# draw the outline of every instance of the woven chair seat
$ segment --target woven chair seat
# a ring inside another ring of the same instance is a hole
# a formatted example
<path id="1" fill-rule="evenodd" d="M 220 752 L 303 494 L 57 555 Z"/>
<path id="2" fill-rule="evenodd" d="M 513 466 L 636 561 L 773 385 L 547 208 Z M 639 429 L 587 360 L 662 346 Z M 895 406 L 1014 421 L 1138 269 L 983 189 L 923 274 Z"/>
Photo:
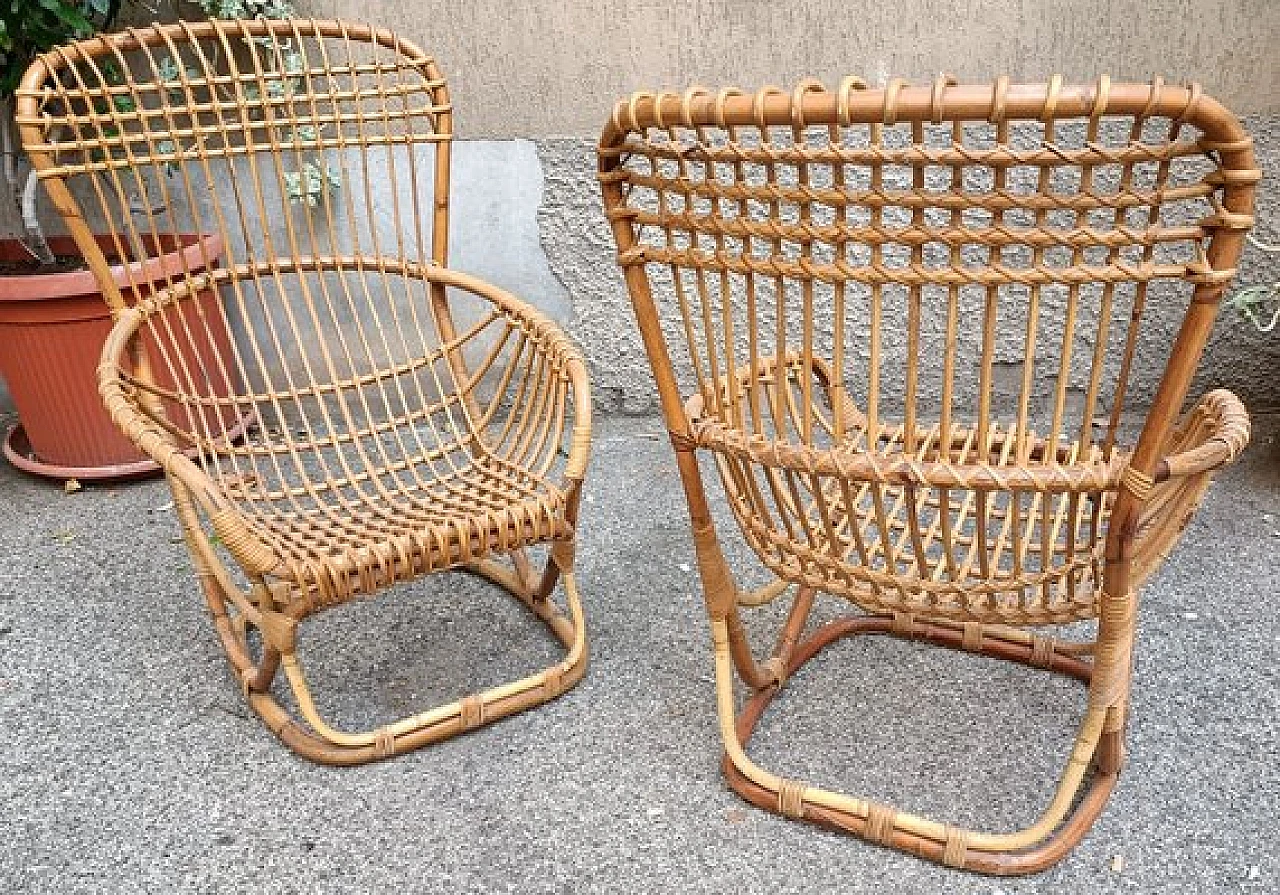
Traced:
<path id="1" fill-rule="evenodd" d="M 1103 542 L 1089 535 L 1106 521 L 1128 462 L 1128 451 L 1074 443 L 1046 452 L 1044 440 L 1033 431 L 992 424 L 981 434 L 975 428 L 950 427 L 946 451 L 940 426 L 882 422 L 871 436 L 862 413 L 846 400 L 845 419 L 854 426 L 837 439 L 830 424 L 830 397 L 822 387 L 811 392 L 827 402 L 810 409 L 817 431 L 809 445 L 772 433 L 746 431 L 743 425 L 707 409 L 700 395 L 685 403 L 694 444 L 715 454 L 739 529 L 762 563 L 781 579 L 848 598 L 867 611 L 1008 624 L 1064 623 L 1097 616 Z M 760 503 L 770 476 L 782 476 L 789 524 Z M 739 374 L 742 404 L 751 388 L 775 389 L 775 364 L 767 363 L 753 384 Z M 790 374 L 787 395 L 799 399 L 796 377 Z M 1043 493 L 1018 496 L 1018 489 L 1043 489 Z M 785 368 L 793 375 L 800 365 L 790 361 Z M 979 532 L 977 518 L 987 520 Z"/>
<path id="2" fill-rule="evenodd" d="M 407 468 L 396 480 L 421 483 L 409 488 L 385 476 L 376 487 L 368 484 L 358 494 L 352 489 L 326 489 L 313 507 L 301 512 L 275 505 L 260 509 L 246 502 L 241 513 L 259 539 L 281 559 L 280 573 L 300 585 L 317 587 L 328 601 L 374 590 L 425 573 L 472 563 L 494 553 L 503 553 L 548 540 L 567 540 L 573 537 L 573 527 L 566 518 L 564 491 L 535 472 L 484 456 L 456 472 L 434 478 L 425 463 Z"/>

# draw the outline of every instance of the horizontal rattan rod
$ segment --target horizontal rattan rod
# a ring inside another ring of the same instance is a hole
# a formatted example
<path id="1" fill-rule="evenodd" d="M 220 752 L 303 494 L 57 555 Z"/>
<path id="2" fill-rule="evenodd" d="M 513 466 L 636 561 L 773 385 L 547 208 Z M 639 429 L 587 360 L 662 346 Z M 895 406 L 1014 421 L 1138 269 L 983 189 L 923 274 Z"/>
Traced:
<path id="1" fill-rule="evenodd" d="M 1041 612 L 1015 609 L 1004 612 L 999 604 L 986 608 L 978 605 L 1016 590 L 1027 591 L 1035 590 L 1062 577 L 1069 569 L 1084 574 L 1092 561 L 1087 555 L 1050 571 L 1028 572 L 990 571 L 985 578 L 966 581 L 923 579 L 912 587 L 918 595 L 913 602 L 904 605 L 914 613 L 961 620 L 968 614 L 987 623 L 1011 624 L 1025 612 L 1030 616 L 1027 623 L 1060 624 L 1093 617 L 1093 600 L 1086 605 L 1065 601 L 1047 604 Z M 790 550 L 816 568 L 817 561 L 831 559 L 828 550 L 792 544 L 786 539 L 755 523 L 747 523 L 748 535 L 754 535 L 758 542 Z M 902 573 L 870 566 L 854 566 L 842 572 L 848 579 L 888 590 L 895 590 L 901 585 Z M 793 568 L 785 570 L 789 579 L 824 591 L 831 590 L 833 582 L 824 576 Z M 855 599 L 878 611 L 888 611 L 893 604 L 883 604 L 874 596 L 858 593 Z M 892 566 L 912 565 L 912 561 L 896 556 Z M 764 563 L 777 573 L 783 572 L 765 559 Z M 958 598 L 973 597 L 969 602 Z M 941 597 L 953 598 L 942 602 Z"/>
<path id="2" fill-rule="evenodd" d="M 334 102 L 379 101 L 398 96 L 406 98 L 406 104 L 389 112 L 373 114 L 328 113 L 317 110 L 300 115 L 296 111 L 301 102 L 297 97 L 261 101 L 262 108 L 279 107 L 280 118 L 222 121 L 216 124 L 181 127 L 169 127 L 172 111 L 141 110 L 109 117 L 97 114 L 66 115 L 67 127 L 95 129 L 100 125 L 162 125 L 167 138 L 179 140 L 228 134 L 241 136 L 262 131 L 282 131 L 301 126 L 319 127 L 363 121 L 379 123 L 417 118 L 432 119 L 451 110 L 450 106 L 441 104 L 407 105 L 407 98 L 418 95 L 418 85 L 404 85 L 385 89 L 335 93 Z M 119 133 L 104 133 L 80 138 L 85 145 L 120 148 L 135 145 L 144 145 L 156 139 L 154 132 L 128 131 Z M 218 102 L 194 103 L 182 116 L 198 122 L 198 116 L 240 112 L 244 101 L 237 97 Z M 68 144 L 64 142 L 31 144 L 28 148 L 36 150 L 65 149 Z M 300 142 L 307 147 L 319 144 L 317 137 Z M 40 124 L 39 121 L 15 119 L 18 124 Z M 291 148 L 289 142 L 282 139 L 276 145 Z M 186 88 L 195 89 L 202 85 L 188 84 Z M 347 142 L 354 145 L 357 141 L 347 137 Z M 418 136 L 432 135 L 428 130 Z"/>
<path id="3" fill-rule="evenodd" d="M 267 442 L 249 441 L 242 445 L 229 444 L 224 447 L 219 444 L 217 452 L 232 457 L 263 457 L 275 455 L 282 456 L 353 444 L 362 439 L 371 439 L 395 434 L 395 427 L 390 423 L 385 422 L 348 432 L 339 431 L 325 437 L 314 437 L 302 440 L 293 440 L 287 445 Z M 475 445 L 477 440 L 474 435 L 466 435 L 459 441 L 444 442 L 420 454 L 420 459 L 431 462 L 444 459 L 447 454 L 463 449 L 465 444 Z M 405 413 L 399 419 L 403 425 L 427 420 L 432 413 L 460 404 L 458 396 L 449 396 L 445 400 L 430 407 Z M 167 427 L 175 436 L 181 437 L 182 430 L 171 424 Z"/>
<path id="4" fill-rule="evenodd" d="M 988 424 L 985 440 L 987 445 L 985 452 L 978 449 L 975 432 L 961 431 L 953 432 L 950 444 L 951 453 L 960 452 L 960 456 L 949 458 L 958 462 L 1004 464 L 1007 460 L 1007 445 L 1017 439 L 1014 420 L 1007 421 L 1008 431 L 998 429 L 999 420 L 990 419 L 989 414 L 984 417 Z M 903 433 L 903 425 L 880 425 L 873 439 L 862 421 L 847 434 L 841 448 L 860 451 L 869 442 L 875 442 L 879 455 L 888 455 L 898 449 Z M 1023 446 L 1027 460 L 1049 463 L 1076 464 L 1081 458 L 1073 453 L 1074 444 L 1058 444 L 1052 457 L 1045 456 L 1046 441 L 1042 436 L 1024 437 Z M 915 460 L 936 459 L 943 449 L 938 425 L 916 434 L 920 443 Z M 700 420 L 704 415 L 707 406 L 702 395 L 696 393 L 685 406 L 691 420 Z M 750 386 L 751 366 L 743 365 L 729 375 L 745 386 Z M 757 368 L 763 371 L 771 367 L 775 361 L 770 357 L 763 360 Z M 725 377 L 721 376 L 721 391 L 725 389 Z M 994 423 L 998 428 L 989 428 Z"/>
<path id="5" fill-rule="evenodd" d="M 1105 146 L 1087 142 L 1081 147 L 1047 149 L 1037 148 L 1020 149 L 1002 144 L 987 148 L 967 146 L 955 147 L 911 145 L 902 147 L 845 145 L 833 146 L 789 145 L 781 143 L 746 145 L 739 143 L 688 143 L 673 139 L 665 143 L 653 143 L 644 147 L 643 154 L 657 159 L 727 163 L 793 163 L 870 165 L 927 165 L 950 166 L 979 165 L 996 169 L 1024 166 L 1079 164 L 1129 164 L 1160 161 L 1201 154 L 1204 150 L 1200 140 L 1180 140 L 1164 148 L 1136 142 L 1121 146 Z M 616 146 L 600 147 L 599 157 L 609 159 L 632 154 L 636 147 Z"/>
<path id="6" fill-rule="evenodd" d="M 640 210 L 627 216 L 639 226 L 665 226 L 676 231 L 682 230 L 738 238 L 773 238 L 801 244 L 838 241 L 869 242 L 875 240 L 904 244 L 980 245 L 990 248 L 1010 246 L 1053 247 L 1121 247 L 1153 245 L 1160 242 L 1196 240 L 1206 237 L 1208 231 L 1200 225 L 1131 227 L 1121 226 L 1101 231 L 1079 225 L 1057 228 L 1014 225 L 932 225 L 873 226 L 840 222 L 829 224 L 751 220 L 685 212 L 656 213 Z"/>
<path id="7" fill-rule="evenodd" d="M 827 123 L 840 120 L 842 101 L 846 114 L 844 120 L 853 124 L 874 124 L 921 119 L 994 120 L 997 96 L 994 86 L 956 85 L 945 88 L 935 109 L 933 86 L 906 86 L 898 91 L 891 115 L 886 118 L 885 90 L 852 90 L 843 98 L 833 91 L 810 91 L 803 93 L 799 108 L 804 121 Z M 757 124 L 761 112 L 766 126 L 792 126 L 796 123 L 792 95 L 780 91 L 763 95 L 730 95 L 721 100 L 711 93 L 698 93 L 688 98 L 676 93 L 663 94 L 658 109 L 654 95 L 638 94 L 635 101 L 619 101 L 601 143 L 607 146 L 615 143 L 619 126 L 644 128 L 693 123 L 736 126 Z M 1221 135 L 1234 141 L 1239 129 L 1234 117 L 1215 100 L 1185 87 L 1165 86 L 1156 92 L 1151 85 L 1113 84 L 1109 92 L 1105 109 L 1108 115 L 1182 116 L 1197 97 L 1188 119 L 1211 137 Z M 1002 117 L 1008 119 L 1041 119 L 1050 95 L 1049 85 L 1010 85 L 1004 97 Z M 1096 107 L 1096 88 L 1091 85 L 1064 86 L 1057 96 L 1053 118 L 1088 118 Z"/>
<path id="8" fill-rule="evenodd" d="M 334 95 L 334 102 L 354 102 L 366 99 L 379 101 L 398 96 L 406 98 L 406 104 L 387 113 L 368 114 L 314 111 L 298 114 L 297 107 L 303 103 L 296 97 L 266 100 L 259 103 L 264 109 L 278 106 L 279 118 L 221 121 L 216 124 L 199 125 L 199 116 L 240 112 L 244 101 L 238 97 L 207 103 L 193 102 L 182 118 L 192 121 L 185 127 L 172 126 L 172 110 L 141 110 L 107 117 L 96 113 L 66 116 L 67 127 L 89 129 L 90 136 L 80 138 L 85 145 L 119 148 L 136 145 L 145 145 L 157 138 L 153 132 L 135 130 L 116 133 L 93 133 L 99 125 L 116 126 L 121 124 L 163 127 L 167 138 L 175 140 L 218 136 L 225 134 L 241 136 L 262 131 L 285 131 L 295 127 L 319 127 L 363 121 L 379 123 L 417 118 L 431 119 L 450 110 L 450 106 L 435 104 L 407 105 L 407 99 L 419 94 L 418 85 L 406 85 L 384 89 L 348 92 Z M 35 143 L 28 147 L 37 151 L 67 148 L 66 140 L 52 143 Z M 320 137 L 300 141 L 300 145 L 314 146 Z M 18 124 L 40 124 L 40 121 L 15 119 Z M 287 140 L 282 139 L 275 145 L 292 148 Z M 188 84 L 187 89 L 197 89 L 202 85 Z M 348 138 L 348 143 L 355 144 L 355 138 Z M 420 136 L 429 136 L 430 132 L 423 131 Z M 206 145 L 206 151 L 214 151 Z"/>
<path id="9" fill-rule="evenodd" d="M 270 491 L 255 492 L 254 497 L 312 497 L 328 493 L 341 493 L 347 488 L 377 481 L 384 475 L 411 471 L 416 463 L 436 460 L 455 452 L 447 444 L 418 456 L 412 456 L 389 463 L 377 471 L 360 470 L 341 477 L 333 477 L 317 482 L 309 482 L 305 485 L 285 487 Z M 402 495 L 407 496 L 421 492 L 425 495 L 429 488 L 419 485 L 401 487 Z M 433 484 L 449 482 L 448 478 L 431 480 Z"/>
<path id="10" fill-rule="evenodd" d="M 495 310 L 488 313 L 461 335 L 417 358 L 379 370 L 373 373 L 290 389 L 290 395 L 298 397 L 318 397 L 360 388 L 385 380 L 412 374 L 426 366 L 443 360 L 448 352 L 464 346 L 493 322 L 506 317 Z M 162 398 L 178 401 L 193 407 L 237 407 L 271 400 L 272 393 L 246 392 L 232 397 L 180 395 L 172 389 L 145 382 L 127 373 L 122 373 L 122 378 L 136 387 L 143 388 Z M 466 390 L 474 389 L 480 377 L 472 376 Z M 456 403 L 459 395 L 446 395 L 443 400 L 447 403 Z M 445 405 L 434 404 L 418 409 L 429 412 Z"/>
<path id="11" fill-rule="evenodd" d="M 424 572 L 453 570 L 459 566 L 473 563 L 478 557 L 467 552 L 456 543 L 441 545 L 439 539 L 445 536 L 438 533 L 424 535 L 412 545 L 407 538 L 400 538 L 401 546 L 415 546 L 414 559 L 409 565 L 396 564 L 396 573 L 416 576 Z M 370 551 L 359 552 L 343 549 L 340 555 L 329 559 L 329 570 L 340 577 L 347 577 L 358 584 L 361 563 L 374 557 Z M 306 570 L 307 560 L 299 560 L 291 556 L 280 557 L 272 553 L 269 562 L 261 563 L 260 573 L 302 579 Z M 505 543 L 504 533 L 494 521 L 485 531 L 473 532 L 478 535 L 476 546 L 479 551 L 496 552 L 511 548 Z M 517 529 L 521 536 L 548 541 L 554 534 L 527 520 L 520 520 Z M 356 590 L 336 601 L 343 602 L 360 590 Z M 219 535 L 226 539 L 224 532 L 218 531 Z M 339 546 L 337 541 L 330 546 Z"/>
<path id="12" fill-rule="evenodd" d="M 396 424 L 383 422 L 350 431 L 337 431 L 325 436 L 312 435 L 304 440 L 292 440 L 287 445 L 255 440 L 246 441 L 243 445 L 228 443 L 224 445 L 221 437 L 187 436 L 181 428 L 166 420 L 155 420 L 180 439 L 190 438 L 198 445 L 218 445 L 215 452 L 229 456 L 257 457 L 292 454 L 296 452 L 352 444 L 362 439 L 394 435 L 397 431 Z M 434 403 L 405 413 L 398 418 L 401 425 L 427 421 L 436 413 L 460 404 L 460 396 L 451 394 Z M 450 451 L 461 449 L 461 444 L 474 442 L 474 436 L 466 436 L 459 442 L 444 443 L 421 455 L 426 460 L 439 460 Z M 130 377 L 122 377 L 125 381 L 134 382 Z M 182 402 L 184 407 L 195 402 Z M 233 407 L 243 407 L 232 403 Z"/>
<path id="13" fill-rule="evenodd" d="M 180 72 L 167 81 L 87 84 L 78 94 L 84 99 L 158 96 L 171 90 L 189 88 L 256 86 L 262 83 L 286 82 L 299 78 L 319 79 L 336 75 L 349 76 L 375 76 L 417 72 L 419 63 L 406 60 L 394 62 L 352 62 L 324 67 L 304 67 L 284 72 L 265 70 L 261 72 L 206 72 L 196 76 Z M 389 95 L 411 94 L 404 84 L 389 83 L 376 90 L 369 88 L 340 89 L 323 95 L 326 106 L 334 99 L 350 99 L 358 97 L 377 98 L 385 93 Z M 119 110 L 111 115 L 81 115 L 73 112 L 65 117 L 68 122 L 85 123 L 117 116 L 119 121 L 136 121 L 143 117 L 163 118 L 164 110 L 155 108 Z M 260 96 L 254 101 L 264 107 L 285 106 L 298 101 L 298 96 Z M 184 107 L 184 113 L 210 111 L 215 106 L 191 99 L 190 105 Z M 424 78 L 417 82 L 429 90 L 447 86 L 444 78 Z M 449 110 L 447 105 L 440 110 Z"/>
<path id="14" fill-rule="evenodd" d="M 176 162 L 249 156 L 261 150 L 235 145 L 209 149 L 201 147 L 189 149 L 176 149 L 172 152 L 154 155 L 148 154 L 136 154 L 133 160 L 115 158 L 77 165 L 55 166 L 42 170 L 41 176 L 64 176 L 69 173 L 130 170 L 133 165 L 161 165 Z M 364 145 L 389 147 L 448 143 L 453 139 L 451 134 L 413 131 L 398 135 L 382 135 L 366 138 Z M 356 141 L 350 138 L 322 137 L 306 143 L 281 140 L 278 146 L 280 152 L 286 152 L 345 149 L 354 147 Z M 91 141 L 85 144 L 89 148 L 110 148 L 110 144 L 122 141 Z M 225 133 L 234 133 L 263 128 L 228 128 Z M 284 123 L 273 126 L 278 130 L 293 126 Z M 347 123 L 355 119 L 346 118 Z"/>
<path id="15" fill-rule="evenodd" d="M 382 256 L 374 258 L 357 256 L 324 254 L 316 256 L 273 256 L 268 260 L 223 265 L 213 271 L 191 276 L 174 283 L 172 287 L 144 298 L 135 307 L 122 310 L 116 320 L 129 319 L 131 330 L 136 330 L 148 316 L 180 299 L 186 298 L 228 281 L 248 281 L 275 274 L 323 271 L 354 273 L 369 272 L 400 275 L 463 290 L 483 298 L 495 305 L 515 328 L 530 335 L 545 348 L 554 343 L 569 345 L 552 320 L 541 312 L 524 304 L 506 291 L 467 274 L 431 262 Z M 580 368 L 585 384 L 585 366 L 581 360 L 575 358 L 564 366 Z"/>
<path id="16" fill-rule="evenodd" d="M 1148 192 L 1126 185 L 1111 193 L 1086 193 L 1058 194 L 1008 188 L 990 191 L 976 204 L 974 192 L 957 186 L 925 190 L 902 188 L 841 189 L 782 184 L 774 182 L 754 186 L 721 183 L 710 179 L 698 181 L 628 172 L 626 180 L 633 185 L 655 190 L 673 190 L 692 198 L 822 203 L 835 206 L 861 205 L 873 209 L 892 207 L 913 209 L 936 208 L 957 211 L 976 209 L 987 211 L 1030 210 L 1035 211 L 1145 208 L 1165 202 L 1205 197 L 1214 194 L 1217 185 L 1207 180 Z M 600 176 L 604 180 L 615 175 L 617 171 Z M 1044 230 L 1043 221 L 1034 226 Z"/>
<path id="17" fill-rule="evenodd" d="M 230 133 L 302 124 L 319 125 L 353 121 L 361 117 L 371 121 L 397 121 L 408 117 L 431 116 L 451 111 L 451 104 L 410 102 L 421 97 L 425 82 L 415 81 L 333 91 L 324 96 L 323 109 L 333 109 L 340 103 L 357 103 L 362 100 L 377 101 L 394 98 L 402 100 L 403 105 L 373 113 L 342 114 L 319 111 L 320 102 L 308 102 L 305 95 L 266 96 L 252 100 L 257 108 L 287 113 L 288 117 L 238 120 L 238 113 L 243 109 L 244 97 L 228 96 L 202 101 L 192 97 L 181 113 L 181 118 L 198 120 L 199 116 L 227 112 L 237 112 L 237 119 L 220 124 Z M 172 109 L 140 107 L 129 111 L 117 110 L 108 115 L 97 111 L 79 113 L 73 110 L 63 117 L 66 126 L 75 129 L 103 124 L 128 125 L 169 122 L 174 114 Z M 217 86 L 216 80 L 188 79 L 172 81 L 163 86 L 165 90 L 189 93 Z M 145 100 L 145 92 L 127 89 L 84 90 L 87 99 L 118 97 Z M 120 145 L 120 141 L 141 142 L 154 137 L 154 133 L 133 131 L 96 138 L 106 145 Z M 165 126 L 166 136 L 177 137 L 220 133 L 219 127 L 213 126 L 192 130 Z M 235 82 L 256 87 L 270 80 L 252 75 L 242 75 Z M 55 144 L 35 144 L 32 148 L 39 149 L 66 145 L 60 142 Z M 312 108 L 310 113 L 298 113 L 299 106 Z M 18 119 L 17 123 L 39 124 L 39 120 L 25 121 Z M 417 71 L 411 67 L 404 67 L 405 71 Z"/>
<path id="18" fill-rule="evenodd" d="M 655 263 L 785 278 L 809 278 L 828 282 L 851 281 L 872 284 L 899 284 L 913 287 L 943 285 L 1038 285 L 1128 282 L 1186 278 L 1189 268 L 1188 263 L 1122 262 L 1093 265 L 1050 265 L 1012 266 L 998 263 L 960 266 L 936 265 L 914 262 L 899 264 L 854 264 L 842 259 L 819 263 L 777 255 L 760 256 L 679 248 L 643 247 L 619 253 L 618 260 L 624 266 Z M 1235 276 L 1235 269 L 1224 271 L 1207 271 L 1206 276 L 1226 281 Z"/>

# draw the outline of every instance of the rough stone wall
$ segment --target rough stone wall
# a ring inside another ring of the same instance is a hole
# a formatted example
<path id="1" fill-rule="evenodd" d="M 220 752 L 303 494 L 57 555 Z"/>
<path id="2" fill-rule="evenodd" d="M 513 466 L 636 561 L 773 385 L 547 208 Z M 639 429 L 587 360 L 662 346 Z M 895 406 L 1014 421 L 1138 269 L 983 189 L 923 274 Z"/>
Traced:
<path id="1" fill-rule="evenodd" d="M 298 0 L 303 15 L 373 21 L 394 30 L 436 56 L 450 82 L 457 109 L 457 131 L 462 138 L 592 137 L 618 97 L 637 89 L 682 88 L 692 83 L 753 89 L 764 84 L 788 85 L 810 75 L 833 85 L 850 72 L 877 83 L 895 75 L 926 82 L 945 70 L 965 82 L 986 81 L 1005 71 L 1017 82 L 1041 82 L 1057 71 L 1071 82 L 1090 81 L 1105 71 L 1118 80 L 1148 80 L 1157 71 L 1172 81 L 1195 78 L 1211 93 L 1241 113 L 1280 113 L 1280 59 L 1273 36 L 1280 30 L 1280 4 L 1272 0 L 907 0 L 891 3 L 856 0 L 385 0 Z"/>

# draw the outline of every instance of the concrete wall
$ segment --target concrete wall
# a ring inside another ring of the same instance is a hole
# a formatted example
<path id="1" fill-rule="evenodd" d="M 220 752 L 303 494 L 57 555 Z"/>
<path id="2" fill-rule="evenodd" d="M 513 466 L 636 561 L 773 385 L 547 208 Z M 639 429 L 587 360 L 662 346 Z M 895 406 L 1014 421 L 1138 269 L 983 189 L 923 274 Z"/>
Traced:
<path id="1" fill-rule="evenodd" d="M 681 88 L 691 85 L 756 87 L 766 83 L 789 84 L 811 75 L 833 84 L 850 72 L 876 82 L 894 75 L 927 79 L 944 70 L 966 80 L 988 80 L 1003 71 L 1023 81 L 1043 80 L 1056 71 L 1074 80 L 1091 80 L 1104 71 L 1119 79 L 1148 80 L 1156 71 L 1171 79 L 1193 78 L 1241 113 L 1280 112 L 1280 56 L 1273 45 L 1280 28 L 1280 4 L 1272 0 L 900 0 L 892 3 L 845 0 L 385 0 L 297 0 L 308 14 L 375 21 L 395 29 L 436 56 L 456 91 L 458 131 L 465 137 L 594 136 L 615 99 L 636 89 Z"/>

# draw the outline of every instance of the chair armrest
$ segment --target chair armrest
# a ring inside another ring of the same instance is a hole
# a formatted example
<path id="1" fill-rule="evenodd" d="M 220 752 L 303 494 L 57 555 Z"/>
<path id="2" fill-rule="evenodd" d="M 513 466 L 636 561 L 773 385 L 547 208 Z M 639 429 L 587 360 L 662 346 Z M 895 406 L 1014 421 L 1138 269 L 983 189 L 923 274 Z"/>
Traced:
<path id="1" fill-rule="evenodd" d="M 103 346 L 97 370 L 98 390 L 107 412 L 120 431 L 169 474 L 190 490 L 205 510 L 212 514 L 227 508 L 227 503 L 213 480 L 185 454 L 166 430 L 138 408 L 137 402 L 126 390 L 123 376 L 125 359 L 138 336 L 145 315 L 135 308 L 129 308 L 120 313 Z"/>
<path id="2" fill-rule="evenodd" d="M 499 424 L 495 414 L 500 410 L 496 404 L 483 418 L 490 428 L 500 430 L 507 445 L 526 455 L 522 464 L 535 469 L 553 466 L 565 436 L 569 439 L 567 457 L 561 474 L 567 485 L 575 486 L 583 480 L 589 456 L 591 429 L 591 399 L 588 373 L 581 353 L 556 322 L 528 303 L 502 289 L 477 278 L 452 269 L 430 266 L 420 272 L 431 281 L 466 291 L 493 304 L 527 340 L 530 351 L 544 362 L 551 375 L 560 379 L 564 387 L 557 406 L 538 388 L 516 389 L 516 398 Z M 572 421 L 564 411 L 565 397 L 572 400 Z M 541 443 L 541 450 L 527 451 L 530 442 Z M 516 438 L 512 433 L 512 425 L 521 430 Z M 560 422 L 559 431 L 551 432 L 556 421 Z"/>
<path id="3" fill-rule="evenodd" d="M 1217 389 L 1206 394 L 1175 428 L 1167 444 L 1177 450 L 1161 459 L 1156 468 L 1154 478 L 1156 482 L 1210 473 L 1233 462 L 1245 448 L 1250 438 L 1250 421 L 1245 407 L 1236 395 L 1226 389 Z"/>

